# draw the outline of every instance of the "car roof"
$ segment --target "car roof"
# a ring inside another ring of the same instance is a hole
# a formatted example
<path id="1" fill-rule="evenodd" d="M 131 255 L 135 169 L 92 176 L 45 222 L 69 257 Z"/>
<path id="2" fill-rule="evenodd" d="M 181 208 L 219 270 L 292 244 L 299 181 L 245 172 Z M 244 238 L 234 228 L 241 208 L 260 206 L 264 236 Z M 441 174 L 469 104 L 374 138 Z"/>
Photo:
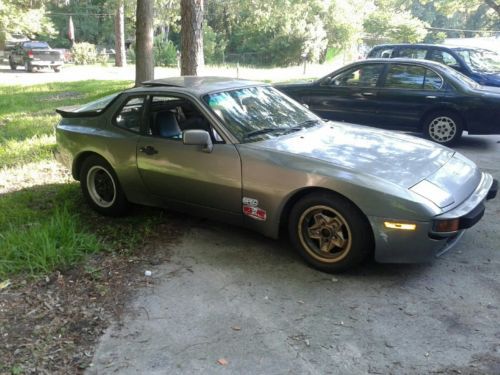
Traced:
<path id="1" fill-rule="evenodd" d="M 144 90 L 145 87 L 156 88 L 174 88 L 178 91 L 188 92 L 198 96 L 217 91 L 223 91 L 245 87 L 252 86 L 258 86 L 267 85 L 265 83 L 227 77 L 204 76 L 181 76 L 179 77 L 172 77 L 147 81 L 143 82 L 143 86 L 136 89 L 139 90 Z"/>
<path id="2" fill-rule="evenodd" d="M 376 62 L 383 63 L 403 63 L 421 65 L 426 66 L 430 66 L 441 69 L 451 69 L 447 67 L 447 66 L 435 61 L 422 59 L 404 58 L 371 58 L 369 59 L 355 62 L 349 65 L 352 66 L 358 64 L 368 64 Z"/>
<path id="3" fill-rule="evenodd" d="M 372 50 L 385 48 L 404 47 L 418 47 L 433 48 L 437 48 L 453 50 L 461 49 L 462 50 L 471 50 L 482 49 L 468 46 L 447 45 L 439 44 L 414 43 L 398 43 L 396 44 L 383 44 L 377 45 L 372 48 Z"/>

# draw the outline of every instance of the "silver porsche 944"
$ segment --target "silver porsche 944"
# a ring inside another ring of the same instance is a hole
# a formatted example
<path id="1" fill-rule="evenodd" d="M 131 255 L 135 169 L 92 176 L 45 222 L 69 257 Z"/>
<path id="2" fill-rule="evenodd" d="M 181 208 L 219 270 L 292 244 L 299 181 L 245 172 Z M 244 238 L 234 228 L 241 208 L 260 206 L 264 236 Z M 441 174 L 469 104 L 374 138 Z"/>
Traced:
<path id="1" fill-rule="evenodd" d="M 130 203 L 165 207 L 245 226 L 273 238 L 286 233 L 292 244 L 309 264 L 323 271 L 337 271 L 352 267 L 371 255 L 379 262 L 426 262 L 452 248 L 467 229 L 477 223 L 484 213 L 484 202 L 495 197 L 498 183 L 490 174 L 481 172 L 473 162 L 451 149 L 414 137 L 362 126 L 323 121 L 303 106 L 266 84 L 234 79 L 209 77 L 180 77 L 146 82 L 143 87 L 133 88 L 82 106 L 57 109 L 62 118 L 57 127 L 58 159 L 70 169 L 74 178 L 80 181 L 84 197 L 95 210 L 106 215 L 123 215 Z"/>

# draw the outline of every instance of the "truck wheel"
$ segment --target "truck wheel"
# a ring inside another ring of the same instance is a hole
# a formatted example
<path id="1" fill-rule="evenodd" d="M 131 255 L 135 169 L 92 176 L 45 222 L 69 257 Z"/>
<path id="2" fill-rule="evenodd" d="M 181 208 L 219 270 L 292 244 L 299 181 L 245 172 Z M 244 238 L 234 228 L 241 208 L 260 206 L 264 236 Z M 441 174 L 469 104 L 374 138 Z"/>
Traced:
<path id="1" fill-rule="evenodd" d="M 53 67 L 54 72 L 56 72 L 57 73 L 61 71 L 61 67 L 60 66 L 57 66 Z"/>
<path id="2" fill-rule="evenodd" d="M 26 62 L 25 65 L 25 70 L 28 72 L 32 73 L 34 70 L 34 69 L 30 62 Z"/>
<path id="3" fill-rule="evenodd" d="M 16 70 L 17 66 L 10 57 L 9 59 L 9 63 L 11 70 Z"/>

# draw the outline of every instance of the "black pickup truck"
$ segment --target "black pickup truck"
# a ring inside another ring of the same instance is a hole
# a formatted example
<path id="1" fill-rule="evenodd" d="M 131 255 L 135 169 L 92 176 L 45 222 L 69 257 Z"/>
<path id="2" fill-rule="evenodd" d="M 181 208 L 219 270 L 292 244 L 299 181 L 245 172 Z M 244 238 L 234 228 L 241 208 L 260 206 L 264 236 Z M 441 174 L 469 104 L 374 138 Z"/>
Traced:
<path id="1" fill-rule="evenodd" d="M 64 64 L 64 57 L 60 51 L 51 49 L 49 45 L 45 42 L 31 41 L 25 41 L 17 44 L 10 53 L 9 58 L 9 64 L 12 70 L 14 70 L 19 66 L 24 66 L 27 72 L 32 72 L 36 69 L 44 67 L 52 68 L 55 72 L 59 72 Z"/>

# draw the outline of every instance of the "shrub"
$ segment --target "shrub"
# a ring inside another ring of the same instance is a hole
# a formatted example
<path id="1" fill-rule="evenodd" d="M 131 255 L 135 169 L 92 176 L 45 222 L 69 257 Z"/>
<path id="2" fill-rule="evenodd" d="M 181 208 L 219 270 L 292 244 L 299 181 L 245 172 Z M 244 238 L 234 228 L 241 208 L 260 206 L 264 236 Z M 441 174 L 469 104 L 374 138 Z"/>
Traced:
<path id="1" fill-rule="evenodd" d="M 98 55 L 94 44 L 87 43 L 75 43 L 72 49 L 73 59 L 74 59 L 74 63 L 78 65 L 82 65 L 95 64 L 98 59 Z"/>
<path id="2" fill-rule="evenodd" d="M 177 66 L 177 49 L 175 45 L 172 41 L 164 39 L 162 35 L 160 35 L 154 38 L 154 61 L 156 66 Z"/>
<path id="3" fill-rule="evenodd" d="M 107 65 L 107 64 L 109 61 L 109 56 L 106 52 L 105 49 L 98 54 L 97 59 L 96 59 L 99 64 L 103 65 Z"/>

